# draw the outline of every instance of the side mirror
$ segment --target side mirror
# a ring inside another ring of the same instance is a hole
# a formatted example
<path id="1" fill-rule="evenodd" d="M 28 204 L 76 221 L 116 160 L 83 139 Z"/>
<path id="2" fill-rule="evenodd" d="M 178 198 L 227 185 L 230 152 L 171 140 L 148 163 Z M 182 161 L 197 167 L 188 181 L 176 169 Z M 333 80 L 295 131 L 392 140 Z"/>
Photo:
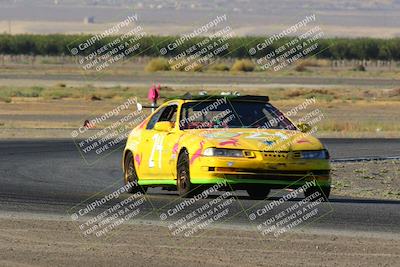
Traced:
<path id="1" fill-rule="evenodd" d="M 143 109 L 142 103 L 141 105 L 138 101 L 137 103 L 137 110 L 140 111 Z"/>
<path id="2" fill-rule="evenodd" d="M 306 133 L 311 131 L 312 129 L 312 128 L 309 124 L 305 123 L 299 123 L 297 126 L 297 127 L 301 132 Z"/>
<path id="3" fill-rule="evenodd" d="M 164 132 L 169 132 L 171 131 L 173 127 L 172 128 L 172 123 L 168 121 L 160 121 L 162 122 L 157 122 L 154 127 L 154 130 Z"/>

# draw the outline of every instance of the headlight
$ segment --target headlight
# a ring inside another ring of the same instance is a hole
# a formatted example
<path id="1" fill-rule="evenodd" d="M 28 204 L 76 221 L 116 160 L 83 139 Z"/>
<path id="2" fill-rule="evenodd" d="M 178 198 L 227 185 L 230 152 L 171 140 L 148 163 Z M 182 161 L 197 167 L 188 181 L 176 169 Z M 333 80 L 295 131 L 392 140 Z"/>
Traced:
<path id="1" fill-rule="evenodd" d="M 229 157 L 243 157 L 243 151 L 239 149 L 230 149 L 212 148 L 208 148 L 204 150 L 203 155 L 206 156 Z"/>
<path id="2" fill-rule="evenodd" d="M 302 151 L 301 154 L 301 158 L 304 159 L 329 159 L 329 154 L 327 150 L 322 150 L 318 151 Z"/>

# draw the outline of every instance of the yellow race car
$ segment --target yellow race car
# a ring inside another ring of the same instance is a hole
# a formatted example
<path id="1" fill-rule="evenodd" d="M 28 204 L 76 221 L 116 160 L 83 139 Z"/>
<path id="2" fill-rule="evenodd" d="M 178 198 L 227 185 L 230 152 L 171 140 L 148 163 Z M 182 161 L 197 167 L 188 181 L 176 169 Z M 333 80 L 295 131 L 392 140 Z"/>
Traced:
<path id="1" fill-rule="evenodd" d="M 271 189 L 298 188 L 310 180 L 315 183 L 304 191 L 306 197 L 318 191 L 326 200 L 329 196 L 331 180 L 330 175 L 329 153 L 317 138 L 305 133 L 305 125 L 297 126 L 269 102 L 269 98 L 265 96 L 240 96 L 236 95 L 224 96 L 193 96 L 189 94 L 166 102 L 159 107 L 129 134 L 123 155 L 124 182 L 138 185 L 131 188 L 131 192 L 144 191 L 149 187 L 176 188 L 181 196 L 192 196 L 201 189 L 217 185 L 226 185 L 220 190 L 246 190 L 252 199 L 265 199 Z"/>

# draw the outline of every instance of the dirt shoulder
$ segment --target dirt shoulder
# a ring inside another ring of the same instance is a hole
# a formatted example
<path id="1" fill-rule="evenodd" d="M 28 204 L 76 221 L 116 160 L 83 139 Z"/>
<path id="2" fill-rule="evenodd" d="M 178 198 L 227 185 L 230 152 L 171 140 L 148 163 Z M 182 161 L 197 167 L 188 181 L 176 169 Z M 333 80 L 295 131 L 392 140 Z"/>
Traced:
<path id="1" fill-rule="evenodd" d="M 211 266 L 296 266 L 303 264 L 321 266 L 394 266 L 399 262 L 400 256 L 400 239 L 383 237 L 370 237 L 329 234 L 289 233 L 278 238 L 261 236 L 256 232 L 251 231 L 215 229 L 206 232 L 200 236 L 191 238 L 173 237 L 168 233 L 167 228 L 153 225 L 122 225 L 116 233 L 106 239 L 96 238 L 85 239 L 81 236 L 74 223 L 69 221 L 53 220 L 10 218 L 0 218 L 0 236 L 3 241 L 0 245 L 0 266 L 75 266 L 79 265 L 92 266 Z"/>
<path id="2" fill-rule="evenodd" d="M 70 138 L 72 131 L 82 126 L 85 121 L 102 115 L 112 110 L 125 102 L 126 98 L 105 99 L 101 100 L 81 99 L 53 99 L 49 100 L 31 97 L 24 98 L 13 98 L 11 103 L 0 102 L 0 139 L 25 138 Z M 311 112 L 317 111 L 324 116 L 315 126 L 316 130 L 315 135 L 319 137 L 350 137 L 399 138 L 400 125 L 393 122 L 393 118 L 400 117 L 399 101 L 382 101 L 370 102 L 363 100 L 354 101 L 350 100 L 330 100 L 326 101 L 320 99 L 313 105 L 294 114 L 291 118 L 296 121 Z M 279 100 L 279 96 L 272 96 L 273 104 L 286 113 L 306 101 L 302 98 L 287 100 Z M 106 127 L 111 120 L 107 120 L 104 124 L 98 125 L 97 130 Z M 138 97 L 138 101 L 146 104 L 148 100 Z M 258 92 L 248 91 L 243 94 L 255 94 Z M 372 116 L 365 116 L 366 109 Z M 271 95 L 277 90 L 273 90 L 267 95 Z M 178 95 L 184 92 L 173 92 Z M 136 110 L 133 106 L 129 111 Z M 111 89 L 108 94 L 114 94 Z M 140 93 L 145 95 L 145 89 Z M 143 112 L 148 115 L 149 110 Z M 125 111 L 121 116 L 129 113 Z M 292 94 L 296 92 L 287 92 Z"/>
<path id="3" fill-rule="evenodd" d="M 348 163 L 336 163 L 332 164 L 332 181 L 333 185 L 332 194 L 341 196 L 367 198 L 382 199 L 387 199 L 400 200 L 400 160 L 394 160 L 392 161 L 377 161 Z"/>

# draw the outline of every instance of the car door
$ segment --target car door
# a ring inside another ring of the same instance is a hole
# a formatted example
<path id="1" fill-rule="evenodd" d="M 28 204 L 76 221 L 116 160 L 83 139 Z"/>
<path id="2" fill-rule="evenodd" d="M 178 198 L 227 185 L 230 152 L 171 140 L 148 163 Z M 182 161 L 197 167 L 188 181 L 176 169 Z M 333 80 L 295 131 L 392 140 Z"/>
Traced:
<path id="1" fill-rule="evenodd" d="M 171 179 L 172 175 L 170 164 L 171 154 L 173 149 L 175 136 L 175 129 L 170 132 L 163 132 L 154 130 L 154 127 L 157 122 L 165 121 L 169 121 L 175 125 L 176 125 L 177 104 L 171 104 L 156 112 L 149 121 L 146 128 L 140 150 L 143 151 L 143 158 L 142 158 L 144 170 L 141 174 L 141 179 L 160 180 Z"/>
<path id="2" fill-rule="evenodd" d="M 141 180 L 145 180 L 152 179 L 150 176 L 149 163 L 150 154 L 149 146 L 151 146 L 153 142 L 153 138 L 155 133 L 153 129 L 155 124 L 158 120 L 162 114 L 166 107 L 162 107 L 152 115 L 147 124 L 145 129 L 142 132 L 142 136 L 141 141 L 139 145 L 138 154 L 137 156 L 140 162 L 140 166 L 136 166 L 137 171 L 139 176 Z"/>

